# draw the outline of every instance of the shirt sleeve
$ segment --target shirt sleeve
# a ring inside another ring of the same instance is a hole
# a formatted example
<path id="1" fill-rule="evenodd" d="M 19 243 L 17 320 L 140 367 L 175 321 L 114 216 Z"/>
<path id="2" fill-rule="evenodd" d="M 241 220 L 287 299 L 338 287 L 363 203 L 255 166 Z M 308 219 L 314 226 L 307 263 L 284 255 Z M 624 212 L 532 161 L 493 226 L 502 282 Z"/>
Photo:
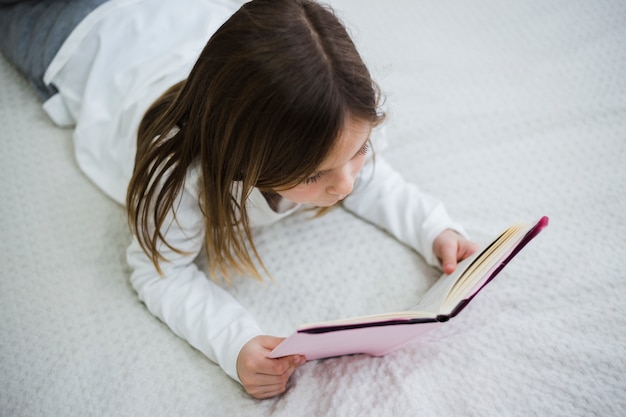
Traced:
<path id="1" fill-rule="evenodd" d="M 172 246 L 178 249 L 183 253 L 177 253 L 162 243 L 159 248 L 160 252 L 167 260 L 160 263 L 163 275 L 159 275 L 151 261 L 141 248 L 135 236 L 127 252 L 127 259 L 132 271 L 130 280 L 140 299 L 154 315 L 167 324 L 174 333 L 185 340 L 220 366 L 232 378 L 240 383 L 236 368 L 237 357 L 244 344 L 254 337 L 263 333 L 253 316 L 227 292 L 214 283 L 193 262 L 203 246 L 205 233 L 202 213 L 198 204 L 197 194 L 185 188 L 180 197 L 175 212 L 171 212 L 163 227 L 165 240 Z"/>
<path id="2" fill-rule="evenodd" d="M 375 159 L 367 161 L 361 172 L 353 193 L 344 200 L 343 206 L 358 216 L 384 229 L 401 241 L 420 253 L 429 264 L 441 268 L 440 263 L 433 251 L 433 243 L 436 237 L 444 230 L 451 229 L 467 237 L 466 233 L 462 226 L 451 219 L 442 203 L 434 197 L 419 190 L 417 186 L 408 182 L 381 157 L 377 155 Z"/>

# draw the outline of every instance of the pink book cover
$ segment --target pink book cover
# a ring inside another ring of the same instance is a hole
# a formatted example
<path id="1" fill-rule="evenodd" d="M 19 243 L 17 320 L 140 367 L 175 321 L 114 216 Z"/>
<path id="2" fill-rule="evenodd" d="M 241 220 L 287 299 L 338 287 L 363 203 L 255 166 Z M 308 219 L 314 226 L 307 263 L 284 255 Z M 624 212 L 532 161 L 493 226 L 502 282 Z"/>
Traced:
<path id="1" fill-rule="evenodd" d="M 460 313 L 467 305 L 521 250 L 526 244 L 540 233 L 548 224 L 548 217 L 543 216 L 508 253 L 501 257 L 500 261 L 492 268 L 466 298 L 462 300 L 449 315 L 440 315 L 430 318 L 408 319 L 402 318 L 337 325 L 321 325 L 317 327 L 301 329 L 295 332 L 281 343 L 268 355 L 271 359 L 296 354 L 306 355 L 307 360 L 313 360 L 351 354 L 367 354 L 373 356 L 382 356 L 405 345 Z"/>

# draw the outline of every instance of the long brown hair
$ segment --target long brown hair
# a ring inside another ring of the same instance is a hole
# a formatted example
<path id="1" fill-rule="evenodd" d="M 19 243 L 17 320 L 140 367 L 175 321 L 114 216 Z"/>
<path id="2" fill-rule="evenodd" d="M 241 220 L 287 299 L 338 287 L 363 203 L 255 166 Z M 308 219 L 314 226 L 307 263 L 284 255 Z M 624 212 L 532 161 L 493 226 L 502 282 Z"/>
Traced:
<path id="1" fill-rule="evenodd" d="M 183 187 L 186 174 L 192 163 L 199 163 L 201 174 L 200 206 L 205 217 L 206 249 L 212 277 L 218 272 L 227 280 L 229 267 L 261 279 L 253 259 L 262 263 L 253 243 L 245 204 L 252 187 L 267 191 L 295 186 L 315 172 L 329 153 L 349 116 L 376 125 L 384 118 L 378 107 L 378 90 L 345 28 L 330 9 L 308 0 L 256 0 L 242 6 L 209 40 L 187 79 L 173 87 L 158 99 L 146 113 L 139 127 L 135 169 L 128 189 L 127 202 L 129 222 L 141 245 L 159 271 L 159 262 L 165 260 L 157 249 L 160 241 L 168 245 L 161 230 Z M 241 194 L 233 193 L 234 182 L 239 182 Z"/>

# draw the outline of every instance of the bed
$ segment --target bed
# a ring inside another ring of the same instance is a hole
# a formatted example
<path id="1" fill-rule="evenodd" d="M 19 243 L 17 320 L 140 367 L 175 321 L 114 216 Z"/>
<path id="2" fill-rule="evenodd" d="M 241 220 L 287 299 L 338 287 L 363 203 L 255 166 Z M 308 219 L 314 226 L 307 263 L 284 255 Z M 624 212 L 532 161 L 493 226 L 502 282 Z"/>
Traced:
<path id="1" fill-rule="evenodd" d="M 25 80 L 0 56 L 0 168 L 3 180 L 0 184 L 0 416 L 626 416 L 626 104 L 626 3 L 620 0 L 493 1 L 332 0 L 386 96 L 388 146 L 378 152 L 424 191 L 438 195 L 475 240 L 484 243 L 512 223 L 550 216 L 550 224 L 460 315 L 399 350 L 382 357 L 355 355 L 309 362 L 296 371 L 284 396 L 256 401 L 208 359 L 172 333 L 141 304 L 129 284 L 125 253 L 130 237 L 123 208 L 102 194 L 80 171 L 74 159 L 71 130 L 54 127 Z M 237 278 L 228 290 L 252 311 L 269 333 L 286 336 L 302 323 L 406 309 L 416 302 L 441 273 L 386 233 L 337 208 L 313 221 L 309 212 L 299 212 L 282 223 L 257 231 L 256 244 L 274 279 L 263 283 Z"/>

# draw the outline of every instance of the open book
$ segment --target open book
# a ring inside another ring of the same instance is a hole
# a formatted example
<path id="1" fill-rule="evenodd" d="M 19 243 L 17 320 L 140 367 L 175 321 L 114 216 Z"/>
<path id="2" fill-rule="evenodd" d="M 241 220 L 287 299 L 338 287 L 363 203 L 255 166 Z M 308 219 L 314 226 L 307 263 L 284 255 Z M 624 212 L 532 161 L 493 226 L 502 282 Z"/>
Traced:
<path id="1" fill-rule="evenodd" d="M 534 224 L 516 224 L 510 227 L 484 248 L 460 263 L 452 274 L 442 276 L 427 292 L 417 305 L 409 311 L 397 312 L 316 323 L 303 325 L 274 349 L 269 356 L 275 358 L 295 354 L 303 354 L 309 360 L 359 353 L 380 356 L 395 350 L 460 313 L 481 289 L 490 282 L 523 247 L 548 225 L 548 218 L 544 216 Z"/>

